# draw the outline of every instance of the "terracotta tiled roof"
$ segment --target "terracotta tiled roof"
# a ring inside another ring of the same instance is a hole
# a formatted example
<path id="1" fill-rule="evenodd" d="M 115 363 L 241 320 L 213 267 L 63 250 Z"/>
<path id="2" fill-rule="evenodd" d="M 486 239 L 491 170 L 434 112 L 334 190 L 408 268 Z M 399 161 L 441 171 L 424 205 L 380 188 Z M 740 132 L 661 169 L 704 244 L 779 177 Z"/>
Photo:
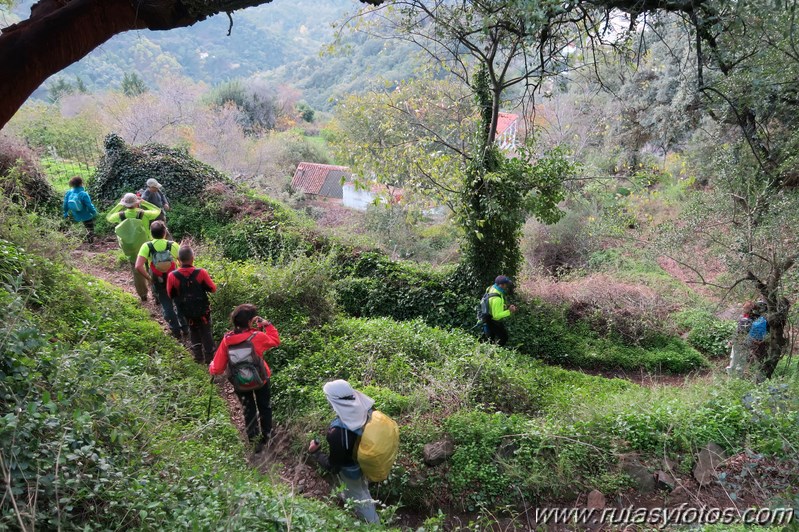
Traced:
<path id="1" fill-rule="evenodd" d="M 497 136 L 501 135 L 510 125 L 518 119 L 518 115 L 509 113 L 500 112 L 499 114 L 496 131 Z"/>
<path id="2" fill-rule="evenodd" d="M 342 188 L 341 184 L 342 178 L 350 176 L 349 167 L 314 163 L 300 162 L 290 184 L 293 189 L 304 193 L 336 198 L 342 198 Z"/>

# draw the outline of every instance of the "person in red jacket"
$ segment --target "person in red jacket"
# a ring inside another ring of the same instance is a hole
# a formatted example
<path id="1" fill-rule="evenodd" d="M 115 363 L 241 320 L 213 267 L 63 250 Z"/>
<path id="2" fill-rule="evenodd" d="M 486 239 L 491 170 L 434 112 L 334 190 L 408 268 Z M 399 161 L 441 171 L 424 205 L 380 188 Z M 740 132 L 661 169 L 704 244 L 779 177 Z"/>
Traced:
<path id="1" fill-rule="evenodd" d="M 256 355 L 262 359 L 265 367 L 267 379 L 263 387 L 244 392 L 235 391 L 243 406 L 247 434 L 249 442 L 255 445 L 255 452 L 260 453 L 271 434 L 272 416 L 269 379 L 272 372 L 263 356 L 266 351 L 280 344 L 278 331 L 270 322 L 258 316 L 256 307 L 251 304 L 242 304 L 235 308 L 230 317 L 234 329 L 226 334 L 221 342 L 209 367 L 210 375 L 220 375 L 225 372 L 229 361 L 229 347 L 249 341 L 252 345 Z"/>
<path id="2" fill-rule="evenodd" d="M 211 311 L 207 293 L 216 293 L 217 287 L 206 270 L 194 267 L 194 250 L 189 246 L 181 246 L 178 252 L 178 257 L 181 267 L 174 270 L 168 275 L 166 283 L 166 294 L 174 301 L 177 308 L 188 322 L 189 335 L 193 356 L 196 362 L 200 363 L 209 364 L 213 358 L 215 345 L 212 334 Z M 153 222 L 154 227 L 161 222 Z"/>

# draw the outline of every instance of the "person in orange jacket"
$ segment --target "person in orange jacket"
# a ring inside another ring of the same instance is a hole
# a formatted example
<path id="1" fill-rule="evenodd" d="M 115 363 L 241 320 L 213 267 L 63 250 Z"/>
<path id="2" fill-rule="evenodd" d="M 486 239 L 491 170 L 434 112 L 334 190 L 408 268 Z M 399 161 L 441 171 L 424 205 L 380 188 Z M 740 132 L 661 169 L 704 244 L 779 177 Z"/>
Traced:
<path id="1" fill-rule="evenodd" d="M 239 353 L 251 349 L 263 364 L 265 372 L 265 383 L 260 387 L 245 391 L 235 391 L 243 407 L 248 439 L 250 443 L 255 445 L 255 452 L 260 453 L 271 435 L 272 419 L 272 411 L 270 403 L 270 389 L 269 378 L 272 372 L 263 356 L 266 351 L 280 344 L 278 331 L 270 322 L 260 317 L 255 306 L 251 304 L 243 304 L 236 307 L 230 317 L 234 329 L 226 333 L 217 350 L 209 367 L 210 375 L 222 375 L 228 367 L 230 348 L 234 346 Z"/>

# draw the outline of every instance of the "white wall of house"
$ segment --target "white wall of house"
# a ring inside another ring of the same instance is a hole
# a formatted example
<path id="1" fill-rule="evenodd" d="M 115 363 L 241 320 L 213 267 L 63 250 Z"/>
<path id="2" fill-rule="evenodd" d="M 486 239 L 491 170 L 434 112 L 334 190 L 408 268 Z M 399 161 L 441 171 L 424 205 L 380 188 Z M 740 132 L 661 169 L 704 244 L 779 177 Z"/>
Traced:
<path id="1" fill-rule="evenodd" d="M 362 189 L 356 190 L 355 185 L 348 182 L 343 185 L 343 196 L 342 201 L 344 206 L 357 210 L 366 211 L 368 206 L 374 201 L 375 197 L 371 191 Z"/>

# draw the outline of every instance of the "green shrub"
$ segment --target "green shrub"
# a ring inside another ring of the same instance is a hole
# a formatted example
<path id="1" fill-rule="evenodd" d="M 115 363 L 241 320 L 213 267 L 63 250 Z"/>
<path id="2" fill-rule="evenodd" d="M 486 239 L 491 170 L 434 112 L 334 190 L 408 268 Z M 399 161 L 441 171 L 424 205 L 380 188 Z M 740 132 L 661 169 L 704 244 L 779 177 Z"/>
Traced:
<path id="1" fill-rule="evenodd" d="M 721 320 L 708 312 L 700 310 L 687 310 L 679 313 L 675 316 L 675 321 L 685 330 L 689 330 L 686 339 L 690 345 L 702 353 L 712 357 L 722 357 L 728 355 L 729 351 L 728 343 L 736 328 L 735 322 L 728 320 Z"/>
<path id="2" fill-rule="evenodd" d="M 0 402 L 5 413 L 0 419 L 0 447 L 7 486 L 6 496 L 0 504 L 0 529 L 108 529 L 126 526 L 141 529 L 210 529 L 249 530 L 268 524 L 290 522 L 301 529 L 348 529 L 357 525 L 351 516 L 313 501 L 294 498 L 246 466 L 240 458 L 243 451 L 236 429 L 228 422 L 227 407 L 207 381 L 207 373 L 141 309 L 135 299 L 91 278 L 71 272 L 65 265 L 28 255 L 13 244 L 4 242 L 0 264 L 4 279 L 26 279 L 26 271 L 46 271 L 59 279 L 57 284 L 33 282 L 21 287 L 3 283 L 0 289 Z M 205 420 L 209 390 L 211 394 L 212 419 Z"/>
<path id="3" fill-rule="evenodd" d="M 207 268 L 218 287 L 218 291 L 211 297 L 212 316 L 215 323 L 215 332 L 219 334 L 229 326 L 228 316 L 236 306 L 248 302 L 257 306 L 261 315 L 275 323 L 280 332 L 296 334 L 321 325 L 333 319 L 335 311 L 331 289 L 332 283 L 329 276 L 331 268 L 329 262 L 318 257 L 311 258 L 301 257 L 285 265 L 272 266 L 253 262 L 237 263 L 210 259 L 206 257 L 197 264 Z"/>
<path id="4" fill-rule="evenodd" d="M 54 211 L 60 206 L 54 189 L 40 168 L 36 156 L 33 151 L 22 143 L 5 136 L 0 136 L 0 191 L 13 202 L 32 209 L 49 209 Z"/>

